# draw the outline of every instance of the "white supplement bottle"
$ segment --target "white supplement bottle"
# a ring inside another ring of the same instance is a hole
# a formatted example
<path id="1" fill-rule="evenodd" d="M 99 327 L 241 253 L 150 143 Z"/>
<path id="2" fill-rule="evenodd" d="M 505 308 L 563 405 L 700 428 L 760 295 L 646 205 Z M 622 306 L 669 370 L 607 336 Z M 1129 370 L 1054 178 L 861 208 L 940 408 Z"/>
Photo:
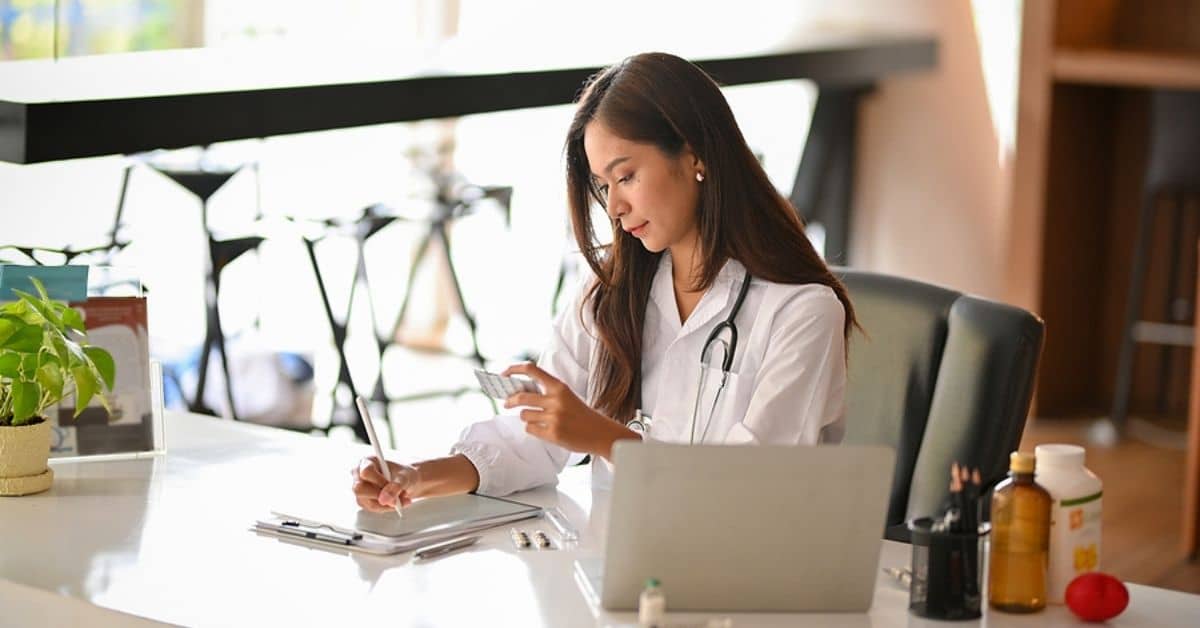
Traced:
<path id="1" fill-rule="evenodd" d="M 640 628 L 663 628 L 665 624 L 665 615 L 666 611 L 665 598 L 659 581 L 654 578 L 648 578 L 645 588 L 640 594 L 638 612 L 638 624 Z"/>
<path id="2" fill-rule="evenodd" d="M 1099 478 L 1084 466 L 1085 452 L 1083 447 L 1065 444 L 1045 444 L 1036 446 L 1035 453 L 1037 468 L 1036 481 L 1048 491 L 1052 497 L 1047 592 L 1048 603 L 1063 604 L 1066 587 L 1079 574 L 1100 569 L 1101 543 L 1102 484 Z"/>

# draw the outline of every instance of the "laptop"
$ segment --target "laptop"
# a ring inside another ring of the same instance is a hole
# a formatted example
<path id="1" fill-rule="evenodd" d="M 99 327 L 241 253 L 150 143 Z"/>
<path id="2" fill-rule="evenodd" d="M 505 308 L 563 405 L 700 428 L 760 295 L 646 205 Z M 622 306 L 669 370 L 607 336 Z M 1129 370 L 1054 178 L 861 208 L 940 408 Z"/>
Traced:
<path id="1" fill-rule="evenodd" d="M 879 446 L 706 446 L 619 441 L 614 448 L 614 479 L 602 571 L 576 566 L 593 582 L 599 577 L 600 605 L 607 610 L 634 610 L 648 577 L 660 580 L 671 611 L 861 612 L 869 609 L 873 598 L 895 456 L 893 449 Z"/>

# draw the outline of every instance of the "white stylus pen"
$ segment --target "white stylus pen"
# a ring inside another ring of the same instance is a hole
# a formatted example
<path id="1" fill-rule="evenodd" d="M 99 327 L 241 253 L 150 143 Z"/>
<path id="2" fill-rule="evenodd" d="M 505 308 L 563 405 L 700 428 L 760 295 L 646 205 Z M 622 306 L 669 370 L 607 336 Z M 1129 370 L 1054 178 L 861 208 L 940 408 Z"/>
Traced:
<path id="1" fill-rule="evenodd" d="M 481 539 L 480 534 L 475 536 L 463 537 L 438 544 L 425 547 L 417 550 L 414 554 L 415 559 L 428 559 L 437 557 L 472 545 Z"/>
<path id="2" fill-rule="evenodd" d="M 392 478 L 389 467 L 383 455 L 382 450 L 371 419 L 366 402 L 361 396 L 356 396 L 356 403 L 376 457 L 380 464 L 383 475 L 388 482 L 392 482 Z M 395 511 L 399 517 L 403 517 L 402 506 L 398 498 L 395 504 Z"/>

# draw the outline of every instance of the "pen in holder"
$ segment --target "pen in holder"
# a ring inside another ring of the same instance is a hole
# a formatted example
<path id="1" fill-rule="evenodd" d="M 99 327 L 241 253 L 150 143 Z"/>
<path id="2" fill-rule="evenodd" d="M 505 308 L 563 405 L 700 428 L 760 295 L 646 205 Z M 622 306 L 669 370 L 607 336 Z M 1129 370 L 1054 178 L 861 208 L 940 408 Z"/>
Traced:
<path id="1" fill-rule="evenodd" d="M 935 530 L 933 518 L 923 517 L 907 522 L 912 538 L 912 573 L 909 609 L 913 614 L 923 617 L 952 620 L 977 618 L 981 616 L 983 564 L 985 553 L 983 543 L 990 530 L 990 524 L 982 523 L 976 529 L 958 532 Z"/>

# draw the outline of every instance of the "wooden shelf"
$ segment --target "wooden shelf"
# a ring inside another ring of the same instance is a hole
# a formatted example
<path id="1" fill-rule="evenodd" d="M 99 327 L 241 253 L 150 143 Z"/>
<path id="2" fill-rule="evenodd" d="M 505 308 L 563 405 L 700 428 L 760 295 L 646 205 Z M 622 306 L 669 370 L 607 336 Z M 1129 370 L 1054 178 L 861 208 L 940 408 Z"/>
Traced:
<path id="1" fill-rule="evenodd" d="M 1059 49 L 1053 52 L 1052 75 L 1057 82 L 1068 83 L 1139 87 L 1200 89 L 1200 57 L 1168 53 L 1102 49 Z"/>
<path id="2" fill-rule="evenodd" d="M 1016 152 L 1013 162 L 1008 289 L 1012 301 L 1040 314 L 1046 322 L 1046 339 L 1039 372 L 1036 403 L 1038 416 L 1077 416 L 1103 413 L 1112 403 L 1134 253 L 1127 237 L 1137 229 L 1148 145 L 1148 92 L 1160 89 L 1200 90 L 1200 0 L 1039 0 L 1022 2 L 1021 39 Z M 1133 387 L 1133 407 L 1143 413 L 1158 408 L 1165 373 L 1160 354 L 1141 353 Z M 1170 414 L 1186 413 L 1188 352 L 1176 351 L 1166 356 L 1173 370 L 1166 383 Z M 1166 297 L 1169 261 L 1160 255 L 1153 263 L 1165 270 L 1148 276 L 1147 303 Z M 1156 229 L 1154 251 L 1167 245 L 1167 229 Z"/>

